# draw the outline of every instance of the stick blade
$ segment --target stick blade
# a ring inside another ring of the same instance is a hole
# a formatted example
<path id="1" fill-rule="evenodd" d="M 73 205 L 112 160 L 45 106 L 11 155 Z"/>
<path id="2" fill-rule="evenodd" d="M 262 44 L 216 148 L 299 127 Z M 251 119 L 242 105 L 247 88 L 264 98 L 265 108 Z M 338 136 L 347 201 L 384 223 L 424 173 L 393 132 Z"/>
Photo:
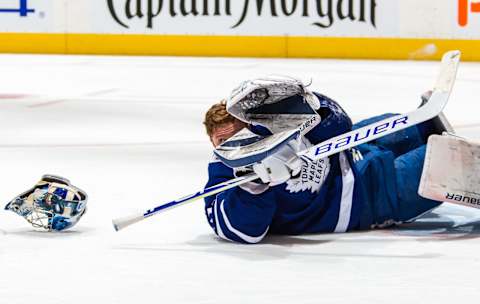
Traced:
<path id="1" fill-rule="evenodd" d="M 437 78 L 435 83 L 434 90 L 445 92 L 451 92 L 455 81 L 458 67 L 461 55 L 461 52 L 458 50 L 453 50 L 445 53 L 442 58 L 441 66 L 441 70 Z"/>
<path id="2" fill-rule="evenodd" d="M 438 115 L 445 107 L 448 101 L 455 83 L 456 77 L 461 55 L 461 52 L 457 50 L 453 50 L 445 53 L 442 58 L 440 71 L 437 77 L 433 88 L 433 92 L 426 106 L 421 107 L 418 112 L 432 113 L 428 119 L 432 118 Z"/>

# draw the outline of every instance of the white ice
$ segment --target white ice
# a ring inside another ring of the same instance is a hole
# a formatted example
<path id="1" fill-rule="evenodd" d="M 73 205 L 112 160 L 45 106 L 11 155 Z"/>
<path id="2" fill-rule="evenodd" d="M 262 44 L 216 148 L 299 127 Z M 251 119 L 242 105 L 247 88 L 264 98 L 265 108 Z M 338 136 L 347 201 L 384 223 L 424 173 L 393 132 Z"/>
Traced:
<path id="1" fill-rule="evenodd" d="M 222 241 L 216 238 L 205 220 L 202 200 L 161 214 L 119 232 L 114 231 L 110 222 L 112 218 L 144 210 L 197 191 L 206 183 L 206 167 L 211 154 L 211 147 L 202 127 L 203 114 L 210 105 L 228 94 L 233 87 L 246 78 L 272 74 L 285 74 L 313 80 L 311 87 L 339 101 L 355 121 L 386 112 L 406 112 L 418 106 L 420 94 L 432 86 L 439 66 L 437 62 L 197 58 L 0 55 L 0 203 L 5 204 L 16 195 L 29 188 L 45 173 L 63 175 L 89 194 L 88 212 L 76 227 L 64 233 L 37 232 L 23 219 L 8 211 L 0 211 L 0 303 L 79 303 L 345 303 L 476 303 L 480 295 L 480 211 L 451 205 L 442 207 L 419 222 L 399 229 L 343 234 L 324 234 L 289 237 L 269 237 L 261 245 L 247 246 Z M 445 112 L 460 135 L 478 139 L 480 127 L 480 64 L 462 62 L 456 86 Z"/>

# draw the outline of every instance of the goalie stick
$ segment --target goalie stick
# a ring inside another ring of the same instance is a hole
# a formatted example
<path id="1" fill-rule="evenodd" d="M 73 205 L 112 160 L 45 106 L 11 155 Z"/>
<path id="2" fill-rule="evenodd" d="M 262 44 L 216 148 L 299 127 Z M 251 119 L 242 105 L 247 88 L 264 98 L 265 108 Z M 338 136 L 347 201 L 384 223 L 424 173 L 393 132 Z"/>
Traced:
<path id="1" fill-rule="evenodd" d="M 383 120 L 332 138 L 309 148 L 297 154 L 305 160 L 311 161 L 321 159 L 351 148 L 423 122 L 433 118 L 439 115 L 447 103 L 454 84 L 457 70 L 460 58 L 460 51 L 450 51 L 445 53 L 442 59 L 441 68 L 436 80 L 432 95 L 427 103 L 423 106 L 406 114 L 393 116 Z M 242 184 L 252 181 L 259 177 L 255 174 L 250 174 L 227 181 L 205 189 L 191 195 L 158 206 L 152 209 L 112 220 L 115 230 L 118 231 L 153 215 L 190 202 L 219 193 Z"/>

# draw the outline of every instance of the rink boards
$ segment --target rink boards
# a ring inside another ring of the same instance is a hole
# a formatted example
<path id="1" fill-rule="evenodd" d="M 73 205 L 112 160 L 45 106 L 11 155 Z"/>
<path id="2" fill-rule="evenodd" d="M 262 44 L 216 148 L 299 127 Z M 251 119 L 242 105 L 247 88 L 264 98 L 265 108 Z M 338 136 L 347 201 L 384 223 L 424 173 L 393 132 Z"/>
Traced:
<path id="1" fill-rule="evenodd" d="M 5 0 L 0 5 L 0 52 L 15 53 L 98 54 L 265 57 L 292 58 L 329 58 L 438 59 L 448 49 L 461 49 L 464 60 L 480 60 L 480 54 L 474 51 L 480 47 L 480 2 L 468 0 L 447 1 L 429 0 L 420 1 L 408 0 L 397 1 L 387 0 L 268 0 L 261 1 L 205 0 L 108 0 L 104 1 L 32 0 Z"/>

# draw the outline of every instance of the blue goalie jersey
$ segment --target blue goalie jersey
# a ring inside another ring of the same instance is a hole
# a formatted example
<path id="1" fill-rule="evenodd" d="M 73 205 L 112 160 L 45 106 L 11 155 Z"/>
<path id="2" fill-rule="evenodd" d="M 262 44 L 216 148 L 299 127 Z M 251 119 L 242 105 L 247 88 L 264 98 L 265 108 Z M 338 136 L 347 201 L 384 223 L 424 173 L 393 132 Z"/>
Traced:
<path id="1" fill-rule="evenodd" d="M 359 146 L 354 152 L 360 155 L 354 163 L 351 151 L 345 151 L 322 160 L 304 164 L 299 175 L 282 184 L 264 189 L 262 192 L 247 191 L 239 187 L 230 189 L 213 196 L 205 198 L 205 209 L 208 222 L 218 236 L 227 240 L 243 243 L 259 243 L 268 233 L 272 234 L 295 235 L 309 233 L 334 232 L 343 232 L 380 227 L 409 220 L 439 205 L 439 203 L 421 198 L 410 190 L 418 187 L 423 161 L 425 139 L 428 133 L 426 125 L 421 128 L 409 128 L 371 143 Z M 352 122 L 343 109 L 334 101 L 323 95 L 316 93 L 321 105 L 319 111 L 322 121 L 305 135 L 309 142 L 314 145 L 330 138 L 352 130 Z M 218 160 L 214 160 L 208 166 L 209 179 L 206 188 L 234 178 L 233 170 Z M 358 127 L 386 117 L 382 116 L 361 122 Z M 413 177 L 408 183 L 400 179 Z"/>

